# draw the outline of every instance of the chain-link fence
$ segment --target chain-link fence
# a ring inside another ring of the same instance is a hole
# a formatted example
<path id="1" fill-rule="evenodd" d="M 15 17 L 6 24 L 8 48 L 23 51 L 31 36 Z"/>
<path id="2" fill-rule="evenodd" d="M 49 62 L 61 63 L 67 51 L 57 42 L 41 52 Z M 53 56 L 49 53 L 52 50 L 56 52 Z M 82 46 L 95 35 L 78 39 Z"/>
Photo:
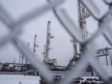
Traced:
<path id="1" fill-rule="evenodd" d="M 64 84 L 68 84 L 74 79 L 80 76 L 83 71 L 83 69 L 89 65 L 93 68 L 96 72 L 105 82 L 106 83 L 111 84 L 112 82 L 111 78 L 100 64 L 96 58 L 95 59 L 95 54 L 93 51 L 97 50 L 95 48 L 96 45 L 95 40 L 99 35 L 102 35 L 107 41 L 110 45 L 112 45 L 112 41 L 111 36 L 112 32 L 111 28 L 112 26 L 110 25 L 112 21 L 112 0 L 104 0 L 104 3 L 108 5 L 109 7 L 109 11 L 105 13 L 102 13 L 98 6 L 94 3 L 94 0 L 81 0 L 81 3 L 85 5 L 85 6 L 91 14 L 99 24 L 98 27 L 99 27 L 97 31 L 88 39 L 84 42 L 82 40 L 80 28 L 77 27 L 76 24 L 74 24 L 65 10 L 66 9 L 57 9 L 58 6 L 64 4 L 65 2 L 65 0 L 48 0 L 48 4 L 45 5 L 32 11 L 21 18 L 18 19 L 20 20 L 15 21 L 14 22 L 8 13 L 0 3 L 0 17 L 1 21 L 5 24 L 10 31 L 10 34 L 0 39 L 0 47 L 1 47 L 7 44 L 9 41 L 13 43 L 13 45 L 23 53 L 28 58 L 31 63 L 37 70 L 42 78 L 44 78 L 48 83 L 48 84 L 50 83 L 55 84 L 53 83 Z M 85 45 L 84 50 L 84 56 L 81 57 L 76 66 L 72 67 L 72 69 L 68 71 L 64 74 L 64 78 L 57 82 L 53 80 L 56 74 L 55 74 L 46 67 L 47 66 L 43 64 L 37 59 L 35 59 L 35 54 L 30 51 L 30 50 L 24 42 L 19 38 L 16 36 L 20 35 L 23 29 L 22 26 L 29 21 L 34 19 L 36 17 L 41 17 L 42 14 L 46 14 L 46 12 L 50 12 L 48 11 L 52 10 L 55 16 L 61 24 L 63 27 L 73 38 L 75 40 L 81 44 Z"/>

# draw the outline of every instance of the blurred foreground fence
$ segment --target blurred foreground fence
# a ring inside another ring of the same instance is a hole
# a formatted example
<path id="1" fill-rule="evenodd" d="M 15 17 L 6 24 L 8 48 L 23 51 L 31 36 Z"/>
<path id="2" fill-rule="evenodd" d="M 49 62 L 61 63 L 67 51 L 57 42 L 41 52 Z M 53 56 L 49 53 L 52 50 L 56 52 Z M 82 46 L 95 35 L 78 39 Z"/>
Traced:
<path id="1" fill-rule="evenodd" d="M 110 77 L 95 57 L 95 52 L 94 54 L 96 44 L 95 42 L 95 38 L 96 38 L 100 35 L 101 35 L 106 39 L 108 43 L 112 46 L 112 38 L 111 40 L 112 31 L 111 27 L 112 21 L 112 0 L 106 0 L 102 1 L 109 6 L 109 11 L 102 13 L 102 12 L 98 6 L 94 3 L 94 0 L 81 0 L 81 3 L 85 5 L 95 20 L 98 21 L 99 25 L 97 26 L 99 27 L 97 31 L 88 39 L 84 42 L 83 41 L 81 37 L 81 33 L 80 28 L 77 27 L 76 24 L 74 24 L 65 10 L 66 9 L 60 8 L 62 9 L 57 8 L 58 6 L 63 4 L 66 3 L 65 0 L 48 0 L 48 4 L 45 5 L 31 11 L 24 16 L 20 18 L 16 21 L 13 20 L 8 13 L 0 3 L 0 17 L 1 21 L 5 24 L 10 31 L 9 35 L 5 36 L 0 39 L 0 47 L 4 46 L 5 45 L 9 42 L 12 42 L 13 45 L 22 52 L 23 52 L 26 57 L 27 55 L 27 57 L 33 66 L 36 68 L 42 78 L 43 77 L 48 83 L 49 84 L 56 84 L 54 83 L 61 84 L 68 84 L 74 79 L 80 76 L 86 66 L 87 67 L 89 64 L 96 72 L 105 82 L 106 83 L 111 84 L 112 82 L 112 81 L 110 78 Z M 45 14 L 50 11 L 51 9 L 57 19 L 61 24 L 63 27 L 74 39 L 75 40 L 81 44 L 85 45 L 86 46 L 84 49 L 84 57 L 83 55 L 77 65 L 75 66 L 65 74 L 63 75 L 65 75 L 63 79 L 59 81 L 58 82 L 54 81 L 55 74 L 49 70 L 48 69 L 45 65 L 40 62 L 40 60 L 36 59 L 34 53 L 32 53 L 25 43 L 19 38 L 18 37 L 22 32 L 23 28 L 21 27 L 29 21 L 32 20 L 36 17 L 41 17 L 42 14 Z"/>

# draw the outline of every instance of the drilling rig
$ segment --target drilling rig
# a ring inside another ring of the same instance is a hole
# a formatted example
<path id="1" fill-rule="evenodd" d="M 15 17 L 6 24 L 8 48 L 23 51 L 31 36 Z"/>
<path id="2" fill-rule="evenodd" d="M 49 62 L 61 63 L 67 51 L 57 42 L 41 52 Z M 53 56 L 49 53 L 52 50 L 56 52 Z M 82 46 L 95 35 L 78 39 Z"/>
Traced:
<path id="1" fill-rule="evenodd" d="M 82 33 L 82 41 L 85 42 L 86 41 L 88 36 L 87 25 L 86 19 L 90 16 L 90 14 L 87 9 L 81 2 L 81 0 L 77 0 L 78 6 L 78 21 L 80 29 Z M 80 53 L 83 54 L 84 45 L 80 44 Z"/>
<path id="2" fill-rule="evenodd" d="M 80 44 L 74 40 L 70 41 L 73 43 L 74 51 L 74 55 L 72 59 L 72 61 L 71 59 L 69 63 L 66 67 L 62 66 L 58 67 L 60 68 L 56 68 L 59 66 L 55 65 L 54 67 L 55 68 L 50 70 L 54 71 L 58 71 L 55 73 L 58 73 L 58 76 L 57 74 L 55 79 L 57 80 L 60 80 L 65 72 L 69 70 L 67 69 L 70 69 L 74 64 L 74 62 L 77 62 L 80 57 L 81 55 L 82 57 L 82 51 L 83 53 L 82 49 L 83 51 L 82 47 L 83 48 L 81 44 Z M 86 20 L 89 16 L 89 14 L 86 8 L 81 4 L 80 0 L 77 0 L 78 4 L 78 14 L 79 12 L 78 21 L 79 25 L 82 32 L 82 38 L 84 42 L 85 42 L 85 41 L 87 38 L 87 33 L 86 24 Z M 48 22 L 48 26 L 46 27 L 48 27 L 47 32 L 47 39 L 45 49 L 46 49 L 44 53 L 44 62 L 46 63 L 47 62 L 48 64 L 49 60 L 48 56 L 50 45 L 50 32 L 49 34 L 50 28 L 49 30 L 50 26 L 49 28 L 50 24 L 50 22 Z M 44 81 L 46 80 L 41 80 L 40 83 L 43 84 L 48 84 Z M 78 84 L 79 84 L 79 83 L 75 83 Z M 77 81 L 79 82 L 79 80 Z"/>
<path id="3" fill-rule="evenodd" d="M 37 42 L 37 35 L 35 33 L 34 39 L 33 50 L 34 55 L 36 52 L 36 48 L 39 47 L 36 42 Z"/>
<path id="4" fill-rule="evenodd" d="M 51 49 L 50 47 L 51 39 L 55 38 L 54 37 L 51 33 L 51 29 L 50 31 L 51 27 L 50 29 L 51 21 L 48 21 L 47 25 L 47 29 L 46 40 L 46 45 L 44 47 L 44 63 L 48 65 L 50 66 L 48 67 L 54 67 L 56 64 L 56 59 L 50 59 L 49 57 L 49 53 Z"/>
<path id="5" fill-rule="evenodd" d="M 56 75 L 56 79 L 62 77 L 60 76 L 59 72 L 64 70 L 63 66 L 58 66 L 57 64 L 57 60 L 55 59 L 50 59 L 49 57 L 49 53 L 51 49 L 50 46 L 51 39 L 52 39 L 55 37 L 51 35 L 50 29 L 51 21 L 48 21 L 47 25 L 47 29 L 46 40 L 46 45 L 44 47 L 44 54 L 43 52 L 44 56 L 44 62 L 48 67 L 49 69 L 55 73 L 58 73 L 59 75 Z M 47 82 L 42 78 L 41 77 L 40 84 L 47 84 Z"/>
<path id="6" fill-rule="evenodd" d="M 50 37 L 51 39 L 50 26 L 51 22 L 49 20 L 47 25 L 47 29 L 46 42 L 45 49 L 44 53 L 45 52 L 44 57 L 44 61 L 46 64 L 49 60 L 48 55 L 49 55 L 50 47 Z"/>
<path id="7" fill-rule="evenodd" d="M 87 28 L 86 25 L 86 20 L 90 15 L 86 8 L 84 6 L 81 2 L 82 1 L 78 0 L 77 1 L 78 6 L 77 4 L 78 8 L 78 23 L 82 33 L 82 38 L 83 42 L 85 42 L 87 38 L 88 34 Z M 72 58 L 67 66 L 67 69 L 71 67 L 79 60 L 80 56 L 84 55 L 83 54 L 83 49 L 84 45 L 80 44 L 76 41 L 75 40 L 71 40 L 71 41 L 73 44 L 74 51 L 74 55 L 73 58 Z"/>

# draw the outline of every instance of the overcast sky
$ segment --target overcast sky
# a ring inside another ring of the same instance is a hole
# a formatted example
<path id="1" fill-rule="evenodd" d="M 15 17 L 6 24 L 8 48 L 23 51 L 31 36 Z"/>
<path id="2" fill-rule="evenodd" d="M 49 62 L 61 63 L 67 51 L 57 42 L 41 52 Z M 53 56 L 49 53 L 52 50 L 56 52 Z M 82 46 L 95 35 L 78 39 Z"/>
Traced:
<path id="1" fill-rule="evenodd" d="M 69 35 L 60 24 L 57 20 L 52 11 L 49 11 L 49 12 L 45 14 L 40 16 L 41 17 L 34 18 L 31 22 L 30 20 L 27 24 L 23 25 L 23 31 L 22 35 L 19 36 L 21 39 L 25 41 L 25 43 L 30 42 L 30 47 L 32 51 L 34 35 L 37 34 L 37 43 L 39 46 L 36 52 L 37 58 L 43 60 L 43 54 L 42 54 L 44 51 L 44 47 L 46 40 L 46 35 L 47 23 L 50 19 L 51 23 L 51 31 L 53 36 L 54 34 L 54 39 L 51 40 L 51 49 L 49 58 L 55 58 L 58 60 L 58 64 L 65 65 L 66 65 L 73 56 L 73 46 L 71 42 L 69 41 L 72 39 Z M 25 14 L 29 12 L 33 9 L 37 8 L 45 4 L 47 4 L 46 0 L 0 0 L 0 5 L 1 3 L 14 20 L 17 20 Z M 3 62 L 13 62 L 14 59 L 17 63 L 19 60 L 19 54 L 12 44 L 10 43 L 7 44 L 7 45 L 2 48 L 0 48 L 0 61 Z M 66 1 L 61 7 L 66 9 L 67 13 L 69 14 L 74 23 L 76 23 L 78 26 L 78 21 L 77 4 L 77 0 L 66 0 Z M 97 28 L 97 22 L 92 18 L 94 17 L 91 17 L 87 19 L 87 30 L 92 34 L 94 33 Z M 96 49 L 103 48 L 107 46 L 109 46 L 106 42 L 103 37 L 99 36 L 100 40 L 97 40 L 97 43 L 98 45 Z M 0 38 L 7 34 L 9 32 L 4 24 L 0 21 Z M 102 6 L 105 10 L 102 11 L 105 11 L 106 6 L 101 4 L 98 6 Z M 99 4 L 101 2 L 102 0 L 99 0 Z"/>

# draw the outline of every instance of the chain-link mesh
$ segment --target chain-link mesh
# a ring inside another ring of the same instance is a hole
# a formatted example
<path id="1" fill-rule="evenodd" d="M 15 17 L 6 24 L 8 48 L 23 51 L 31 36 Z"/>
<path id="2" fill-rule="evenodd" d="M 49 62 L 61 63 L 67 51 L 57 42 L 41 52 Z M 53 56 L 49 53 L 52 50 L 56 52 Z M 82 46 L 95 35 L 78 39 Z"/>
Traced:
<path id="1" fill-rule="evenodd" d="M 77 27 L 76 24 L 74 24 L 65 10 L 66 9 L 57 9 L 58 6 L 65 3 L 65 0 L 48 0 L 48 4 L 45 5 L 32 11 L 21 18 L 18 19 L 20 20 L 15 21 L 13 20 L 1 4 L 0 5 L 0 18 L 3 23 L 9 28 L 10 32 L 10 34 L 0 39 L 0 47 L 1 47 L 7 44 L 9 41 L 18 49 L 28 58 L 31 63 L 37 70 L 42 78 L 44 78 L 48 83 L 52 83 L 52 84 L 56 83 L 63 84 L 68 84 L 74 79 L 80 76 L 84 69 L 86 67 L 89 65 L 92 67 L 105 82 L 106 83 L 111 84 L 112 82 L 110 79 L 109 75 L 107 73 L 103 68 L 95 57 L 95 55 L 94 51 L 96 50 L 95 47 L 96 46 L 95 39 L 96 38 L 100 35 L 104 36 L 104 37 L 111 46 L 112 44 L 111 34 L 112 35 L 111 25 L 110 25 L 112 21 L 112 0 L 104 0 L 104 4 L 105 2 L 109 7 L 109 11 L 105 13 L 102 13 L 98 6 L 94 3 L 94 0 L 81 0 L 81 3 L 85 5 L 85 6 L 91 14 L 96 20 L 99 24 L 98 27 L 99 27 L 97 31 L 87 40 L 84 43 L 81 37 L 81 33 L 80 28 Z M 55 74 L 49 70 L 48 69 L 48 68 L 37 59 L 35 59 L 35 54 L 30 51 L 30 50 L 21 39 L 16 36 L 20 35 L 23 29 L 22 26 L 29 21 L 35 19 L 33 18 L 38 17 L 47 12 L 49 12 L 49 10 L 52 10 L 54 14 L 57 19 L 61 24 L 66 31 L 73 37 L 73 39 L 82 44 L 86 46 L 84 49 L 84 54 L 78 62 L 76 66 L 75 66 L 70 70 L 65 73 L 67 74 L 64 74 L 64 78 L 58 82 L 54 81 L 54 78 Z"/>

